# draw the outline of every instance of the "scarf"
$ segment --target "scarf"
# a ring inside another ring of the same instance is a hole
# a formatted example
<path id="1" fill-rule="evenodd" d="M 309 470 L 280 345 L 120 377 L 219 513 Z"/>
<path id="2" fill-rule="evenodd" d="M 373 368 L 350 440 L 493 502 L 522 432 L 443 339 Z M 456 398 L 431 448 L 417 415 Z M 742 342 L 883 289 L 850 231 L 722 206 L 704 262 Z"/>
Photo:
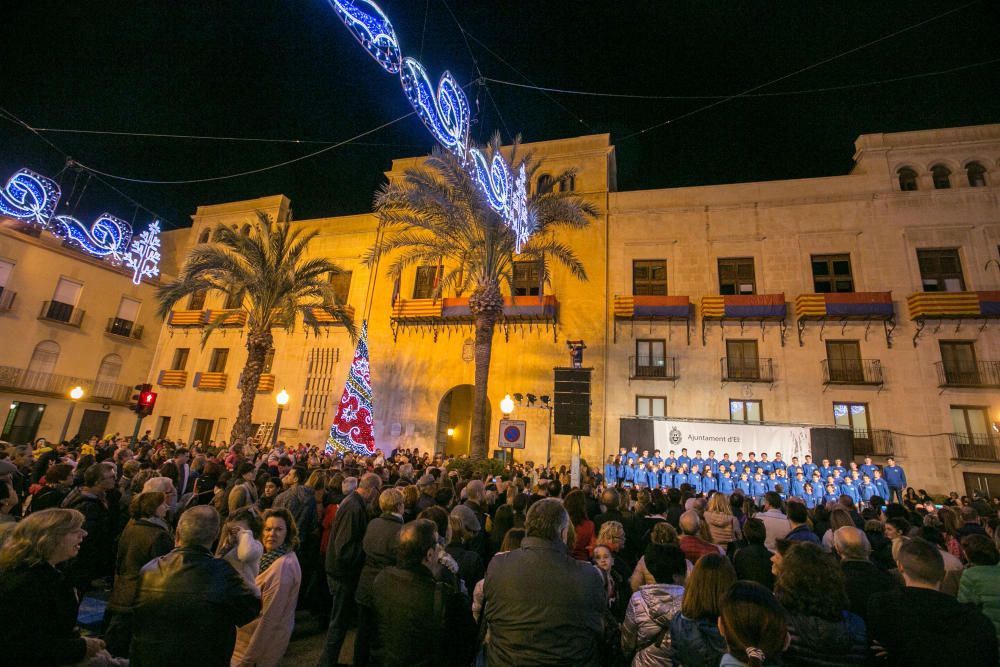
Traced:
<path id="1" fill-rule="evenodd" d="M 275 561 L 288 552 L 287 544 L 283 544 L 283 545 L 271 551 L 267 552 L 261 557 L 259 573 L 263 574 Z"/>

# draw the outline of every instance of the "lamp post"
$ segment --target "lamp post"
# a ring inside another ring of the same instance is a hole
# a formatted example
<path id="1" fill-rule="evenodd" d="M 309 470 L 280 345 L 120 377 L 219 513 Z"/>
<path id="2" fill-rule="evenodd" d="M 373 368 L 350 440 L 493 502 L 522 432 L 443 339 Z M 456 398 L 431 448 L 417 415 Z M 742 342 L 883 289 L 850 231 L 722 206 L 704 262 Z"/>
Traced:
<path id="1" fill-rule="evenodd" d="M 271 449 L 273 450 L 277 444 L 281 418 L 283 410 L 289 401 L 289 395 L 285 389 L 283 389 L 276 395 L 277 412 L 272 432 L 271 441 Z"/>
<path id="2" fill-rule="evenodd" d="M 84 390 L 79 385 L 70 390 L 69 395 L 72 401 L 58 441 L 60 444 L 65 441 L 71 420 L 74 413 L 77 401 L 84 396 Z"/>
<path id="3" fill-rule="evenodd" d="M 514 403 L 509 393 L 504 396 L 499 405 L 503 419 L 507 419 L 513 411 L 514 407 Z M 507 448 L 508 456 L 510 465 L 512 466 L 514 461 L 514 456 L 513 449 Z M 499 435 L 498 438 L 498 445 L 499 441 Z"/>

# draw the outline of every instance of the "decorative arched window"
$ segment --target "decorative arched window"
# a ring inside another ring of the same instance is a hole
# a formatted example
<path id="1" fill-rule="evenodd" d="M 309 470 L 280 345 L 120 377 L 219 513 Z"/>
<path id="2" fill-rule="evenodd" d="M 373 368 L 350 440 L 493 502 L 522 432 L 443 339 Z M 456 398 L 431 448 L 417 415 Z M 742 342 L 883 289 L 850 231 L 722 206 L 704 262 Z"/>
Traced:
<path id="1" fill-rule="evenodd" d="M 570 175 L 566 176 L 560 181 L 559 188 L 559 192 L 572 192 L 576 190 L 575 183 L 575 175 Z"/>
<path id="2" fill-rule="evenodd" d="M 35 347 L 24 380 L 24 389 L 47 390 L 51 376 L 54 372 L 60 353 L 60 345 L 53 340 L 47 340 L 38 343 Z"/>
<path id="3" fill-rule="evenodd" d="M 119 378 L 122 367 L 122 360 L 120 356 L 112 353 L 105 356 L 101 363 L 97 373 L 94 386 L 93 395 L 97 397 L 110 397 L 114 395 L 114 390 Z"/>
<path id="4" fill-rule="evenodd" d="M 916 191 L 918 188 L 918 177 L 916 171 L 909 167 L 902 167 L 897 172 L 901 191 Z"/>
<path id="5" fill-rule="evenodd" d="M 537 192 L 540 194 L 547 193 L 552 191 L 555 183 L 553 177 L 549 174 L 543 174 L 537 178 Z"/>
<path id="6" fill-rule="evenodd" d="M 246 237 L 250 236 L 251 228 L 250 224 L 246 224 L 242 227 L 241 231 L 241 235 Z"/>
<path id="7" fill-rule="evenodd" d="M 202 230 L 199 236 L 198 241 L 199 244 L 208 243 L 210 239 L 210 229 L 206 228 Z"/>
<path id="8" fill-rule="evenodd" d="M 977 162 L 970 162 L 966 168 L 969 185 L 972 187 L 986 187 L 986 170 L 984 166 Z"/>
<path id="9" fill-rule="evenodd" d="M 951 171 L 944 165 L 939 164 L 933 166 L 931 170 L 934 189 L 950 189 L 950 179 Z"/>
<path id="10" fill-rule="evenodd" d="M 213 231 L 212 238 L 214 241 L 218 241 L 220 239 L 222 231 L 225 227 L 221 225 L 218 227 Z"/>

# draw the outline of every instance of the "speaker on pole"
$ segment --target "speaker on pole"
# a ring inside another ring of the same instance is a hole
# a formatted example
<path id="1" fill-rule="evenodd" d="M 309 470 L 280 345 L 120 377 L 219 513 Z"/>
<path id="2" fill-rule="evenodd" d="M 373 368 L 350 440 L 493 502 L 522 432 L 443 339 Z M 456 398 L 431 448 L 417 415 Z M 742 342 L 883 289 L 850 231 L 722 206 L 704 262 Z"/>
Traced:
<path id="1" fill-rule="evenodd" d="M 591 375 L 593 368 L 555 368 L 554 408 L 553 413 L 554 433 L 558 435 L 583 436 L 590 436 Z"/>

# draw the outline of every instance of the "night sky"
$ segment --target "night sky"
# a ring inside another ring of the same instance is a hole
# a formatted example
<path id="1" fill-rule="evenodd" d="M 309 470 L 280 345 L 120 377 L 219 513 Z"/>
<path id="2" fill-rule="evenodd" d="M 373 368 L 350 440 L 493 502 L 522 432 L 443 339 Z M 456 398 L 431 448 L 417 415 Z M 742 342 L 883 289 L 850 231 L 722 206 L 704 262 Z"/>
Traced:
<path id="1" fill-rule="evenodd" d="M 450 69 L 463 84 L 483 77 L 555 88 L 640 95 L 727 96 L 747 90 L 955 9 L 951 14 L 756 91 L 770 93 L 845 86 L 994 62 L 941 75 L 809 94 L 737 98 L 642 134 L 630 135 L 703 107 L 715 100 L 616 99 L 540 92 L 493 82 L 466 88 L 477 120 L 472 135 L 483 142 L 496 130 L 532 141 L 608 132 L 616 146 L 620 190 L 834 175 L 850 170 L 854 139 L 860 134 L 1000 122 L 1000 4 L 994 0 L 972 2 L 659 0 L 623 3 L 489 0 L 379 0 L 395 27 L 405 54 L 421 59 L 435 84 L 441 70 Z M 410 112 L 396 76 L 387 74 L 364 52 L 325 1 L 133 0 L 7 2 L 0 22 L 2 107 L 34 127 L 340 142 Z M 353 143 L 286 167 L 236 179 L 185 185 L 154 185 L 104 179 L 165 219 L 167 227 L 187 225 L 197 205 L 283 193 L 291 198 L 296 219 L 364 212 L 393 158 L 427 154 L 434 142 L 415 115 Z M 66 154 L 95 169 L 138 179 L 181 180 L 211 177 L 267 166 L 323 148 L 324 143 L 292 144 L 42 133 L 59 151 L 14 122 L 0 119 L 0 183 L 21 165 L 54 177 L 63 167 Z M 84 219 L 106 210 L 132 221 L 136 206 L 94 178 L 68 170 L 61 174 L 65 211 Z M 455 20 L 469 32 L 470 53 Z"/>

